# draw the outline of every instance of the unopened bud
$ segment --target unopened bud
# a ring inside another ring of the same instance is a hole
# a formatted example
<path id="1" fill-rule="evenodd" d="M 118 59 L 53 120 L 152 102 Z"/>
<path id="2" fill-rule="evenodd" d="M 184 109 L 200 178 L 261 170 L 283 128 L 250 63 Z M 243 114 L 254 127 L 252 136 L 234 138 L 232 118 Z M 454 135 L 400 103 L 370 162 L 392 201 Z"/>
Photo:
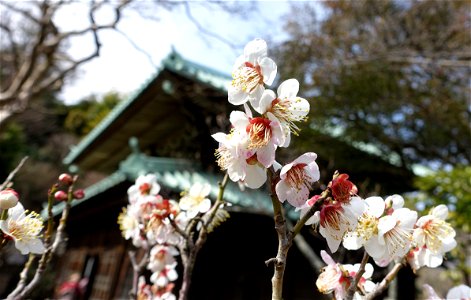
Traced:
<path id="1" fill-rule="evenodd" d="M 66 192 L 60 190 L 60 191 L 55 192 L 54 197 L 57 201 L 66 201 L 68 198 L 68 196 Z"/>
<path id="2" fill-rule="evenodd" d="M 7 209 L 12 208 L 16 206 L 19 200 L 19 196 L 17 192 L 11 188 L 7 188 L 7 189 L 0 191 L 0 209 Z"/>
<path id="3" fill-rule="evenodd" d="M 73 183 L 73 179 L 71 175 L 66 173 L 64 173 L 60 175 L 58 179 L 62 184 L 67 185 L 71 185 Z"/>
<path id="4" fill-rule="evenodd" d="M 85 194 L 83 189 L 79 189 L 73 192 L 73 194 L 74 198 L 78 200 L 82 199 L 83 197 L 84 199 Z"/>

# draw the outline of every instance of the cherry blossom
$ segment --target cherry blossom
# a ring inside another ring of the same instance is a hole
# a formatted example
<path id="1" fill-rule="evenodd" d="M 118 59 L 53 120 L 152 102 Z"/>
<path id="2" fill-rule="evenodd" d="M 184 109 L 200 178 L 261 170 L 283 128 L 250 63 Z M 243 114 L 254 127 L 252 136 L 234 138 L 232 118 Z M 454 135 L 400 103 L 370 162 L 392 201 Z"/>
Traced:
<path id="1" fill-rule="evenodd" d="M 228 89 L 228 99 L 231 104 L 236 105 L 243 104 L 249 100 L 254 107 L 258 107 L 258 102 L 264 90 L 264 84 L 271 85 L 276 75 L 277 67 L 274 61 L 267 57 L 267 45 L 265 41 L 261 39 L 255 39 L 247 44 L 244 49 L 244 54 L 237 58 L 233 68 L 232 75 L 233 79 Z"/>
<path id="2" fill-rule="evenodd" d="M 276 185 L 276 194 L 281 202 L 287 201 L 295 207 L 300 207 L 307 201 L 311 187 L 314 182 L 318 181 L 320 177 L 319 168 L 315 161 L 317 157 L 317 154 L 310 152 L 302 155 L 290 163 L 282 167 L 280 174 L 280 180 Z"/>
<path id="3" fill-rule="evenodd" d="M 38 213 L 25 211 L 21 203 L 18 203 L 16 206 L 8 210 L 8 216 L 6 220 L 0 220 L 0 229 L 7 238 L 11 238 L 15 243 L 15 247 L 24 255 L 30 253 L 41 254 L 46 250 L 40 238 L 40 234 L 43 228 L 43 221 Z"/>

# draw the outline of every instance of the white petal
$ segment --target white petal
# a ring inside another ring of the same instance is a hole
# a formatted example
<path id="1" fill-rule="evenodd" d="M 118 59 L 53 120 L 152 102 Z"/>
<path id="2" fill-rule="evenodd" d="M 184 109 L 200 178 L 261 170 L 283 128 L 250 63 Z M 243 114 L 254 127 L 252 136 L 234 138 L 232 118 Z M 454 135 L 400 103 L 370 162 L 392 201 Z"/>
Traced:
<path id="1" fill-rule="evenodd" d="M 211 201 L 208 199 L 204 199 L 206 200 L 203 200 L 201 204 L 199 206 L 199 212 L 204 213 L 208 211 L 211 207 Z"/>
<path id="2" fill-rule="evenodd" d="M 282 202 L 286 201 L 288 197 L 287 192 L 290 188 L 284 180 L 280 180 L 276 185 L 275 190 L 276 190 L 276 194 L 280 202 Z"/>
<path id="3" fill-rule="evenodd" d="M 471 297 L 471 288 L 468 286 L 462 284 L 462 285 L 457 286 L 450 289 L 447 294 L 446 299 L 470 299 Z"/>
<path id="4" fill-rule="evenodd" d="M 263 114 L 265 113 L 271 108 L 273 100 L 277 99 L 276 98 L 276 95 L 272 90 L 266 89 L 263 93 L 260 100 L 258 109 L 254 107 L 254 108 L 258 113 Z"/>
<path id="5" fill-rule="evenodd" d="M 246 127 L 249 123 L 249 121 L 247 116 L 244 112 L 240 111 L 232 111 L 230 115 L 230 122 L 233 126 L 237 128 L 239 127 L 244 129 L 244 131 Z"/>
<path id="6" fill-rule="evenodd" d="M 295 207 L 299 207 L 305 204 L 308 199 L 309 195 L 309 190 L 306 186 L 302 186 L 299 190 L 295 188 L 291 188 L 286 191 L 287 197 L 288 202 L 293 206 Z"/>
<path id="7" fill-rule="evenodd" d="M 263 82 L 269 86 L 273 83 L 277 73 L 277 66 L 275 62 L 271 59 L 267 57 L 266 57 L 259 60 L 259 64 L 263 75 Z"/>
<path id="8" fill-rule="evenodd" d="M 259 58 L 268 56 L 267 55 L 267 43 L 263 40 L 258 38 L 253 40 L 246 44 L 244 48 L 244 52 L 245 60 L 250 63 L 255 64 Z"/>
<path id="9" fill-rule="evenodd" d="M 265 146 L 257 150 L 257 159 L 264 167 L 269 168 L 273 163 L 275 159 L 275 157 L 276 146 L 270 143 Z"/>
<path id="10" fill-rule="evenodd" d="M 432 210 L 431 214 L 442 220 L 444 220 L 447 218 L 448 214 L 448 209 L 446 205 L 441 204 L 434 208 Z"/>
<path id="11" fill-rule="evenodd" d="M 267 178 L 266 169 L 260 167 L 256 165 L 247 165 L 246 175 L 244 181 L 249 188 L 256 189 L 260 187 L 265 183 Z"/>
<path id="12" fill-rule="evenodd" d="M 364 244 L 365 250 L 370 256 L 375 258 L 379 258 L 383 256 L 386 250 L 386 246 L 385 245 L 380 243 L 377 235 L 374 235 Z"/>
<path id="13" fill-rule="evenodd" d="M 378 235 L 382 236 L 387 232 L 394 228 L 396 225 L 396 221 L 398 220 L 394 217 L 390 215 L 388 215 L 379 219 L 378 226 Z"/>
<path id="14" fill-rule="evenodd" d="M 369 214 L 378 218 L 383 214 L 385 207 L 385 201 L 380 197 L 374 196 L 376 197 L 370 197 L 365 199 L 365 201 L 367 205 L 368 212 Z"/>
<path id="15" fill-rule="evenodd" d="M 407 208 L 399 208 L 394 211 L 392 215 L 393 216 L 398 220 L 400 221 L 401 227 L 406 228 L 410 228 L 411 230 L 414 226 L 417 220 L 417 212 L 409 209 Z"/>
<path id="16" fill-rule="evenodd" d="M 363 246 L 364 240 L 355 233 L 357 232 L 350 232 L 346 234 L 343 239 L 343 245 L 346 249 L 351 250 L 355 250 L 359 249 Z"/>
<path id="17" fill-rule="evenodd" d="M 295 121 L 300 121 L 308 114 L 310 110 L 310 106 L 309 102 L 305 99 L 304 98 L 296 97 L 294 100 L 290 101 L 290 113 L 292 114 L 291 118 Z"/>
<path id="18" fill-rule="evenodd" d="M 242 90 L 231 85 L 228 88 L 228 102 L 234 105 L 239 105 L 243 104 L 248 101 L 249 98 L 247 93 Z"/>
<path id="19" fill-rule="evenodd" d="M 25 213 L 25 210 L 23 206 L 19 201 L 18 204 L 14 207 L 8 210 L 8 215 L 11 219 L 15 220 L 19 220 L 24 218 L 25 216 L 24 211 Z"/>
<path id="20" fill-rule="evenodd" d="M 299 84 L 298 80 L 294 79 L 289 79 L 284 81 L 283 81 L 278 88 L 277 93 L 279 98 L 283 99 L 286 98 L 295 98 L 299 90 Z"/>
<path id="21" fill-rule="evenodd" d="M 297 164 L 301 164 L 301 163 L 305 164 L 309 164 L 315 161 L 317 157 L 317 154 L 313 152 L 308 152 L 303 154 L 294 160 L 293 163 Z"/>

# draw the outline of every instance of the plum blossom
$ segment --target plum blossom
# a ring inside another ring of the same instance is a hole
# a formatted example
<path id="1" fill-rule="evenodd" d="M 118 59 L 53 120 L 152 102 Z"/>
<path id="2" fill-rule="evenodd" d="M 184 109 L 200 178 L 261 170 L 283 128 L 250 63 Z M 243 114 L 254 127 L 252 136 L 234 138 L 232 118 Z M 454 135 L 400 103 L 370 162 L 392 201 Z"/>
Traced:
<path id="1" fill-rule="evenodd" d="M 356 194 L 358 191 L 357 187 L 350 181 L 348 180 L 349 176 L 350 175 L 344 174 L 340 174 L 332 180 L 329 184 L 334 200 L 345 203 L 349 202 L 350 197 Z"/>
<path id="2" fill-rule="evenodd" d="M 318 181 L 320 177 L 319 168 L 315 161 L 317 154 L 310 152 L 302 155 L 290 163 L 282 167 L 280 174 L 280 180 L 276 185 L 276 194 L 281 202 L 287 201 L 295 207 L 300 207 L 307 201 L 311 187 L 314 182 Z"/>
<path id="3" fill-rule="evenodd" d="M 376 286 L 377 285 L 370 280 L 373 274 L 374 270 L 373 266 L 369 263 L 365 264 L 365 268 L 364 272 L 357 285 L 362 292 L 368 293 L 372 292 L 375 288 Z M 349 264 L 345 264 L 341 266 L 348 274 L 351 278 L 354 278 L 358 272 L 361 264 L 358 263 L 353 265 Z M 358 292 L 355 292 L 354 299 L 360 299 L 362 298 Z"/>
<path id="4" fill-rule="evenodd" d="M 378 266 L 385 266 L 391 262 L 392 260 L 404 257 L 409 251 L 411 247 L 413 229 L 417 218 L 417 212 L 406 208 L 399 208 L 390 215 L 387 215 L 381 218 L 378 222 L 378 231 L 377 240 L 373 239 L 369 245 L 369 253 L 374 259 Z"/>
<path id="5" fill-rule="evenodd" d="M 275 63 L 272 59 L 267 57 L 267 45 L 265 41 L 261 39 L 255 39 L 247 44 L 244 49 L 244 54 L 238 57 L 233 67 L 232 75 L 233 79 L 228 89 L 228 99 L 231 104 L 236 105 L 244 104 L 249 100 L 254 107 L 258 107 L 258 103 L 262 94 L 265 89 L 264 84 L 270 85 L 272 84 L 277 72 L 277 67 Z"/>
<path id="6" fill-rule="evenodd" d="M 334 292 L 335 299 L 340 300 L 344 300 L 351 283 L 351 278 L 354 278 L 359 270 L 361 264 L 350 265 L 352 264 L 347 264 L 343 265 L 336 263 L 326 251 L 322 250 L 321 253 L 322 258 L 327 265 L 323 269 L 316 282 L 316 285 L 321 293 L 328 294 Z M 370 279 L 374 271 L 372 264 L 367 263 L 365 266 L 365 271 L 359 281 L 358 286 L 360 290 L 367 293 L 372 291 L 376 286 Z M 360 293 L 355 292 L 354 299 L 361 299 Z"/>
<path id="7" fill-rule="evenodd" d="M 319 291 L 324 294 L 328 294 L 334 292 L 336 299 L 342 299 L 345 293 L 344 289 L 341 283 L 341 279 L 343 276 L 342 272 L 339 266 L 331 257 L 325 250 L 321 250 L 321 256 L 324 261 L 328 266 L 324 267 L 316 282 L 316 285 Z"/>
<path id="8" fill-rule="evenodd" d="M 15 247 L 24 255 L 30 253 L 41 254 L 46 250 L 40 238 L 40 234 L 43 228 L 43 221 L 38 213 L 25 211 L 21 203 L 18 203 L 15 207 L 9 209 L 7 219 L 0 221 L 0 229 L 7 238 L 11 238 L 15 243 Z"/>
<path id="9" fill-rule="evenodd" d="M 243 141 L 241 134 L 233 130 L 230 134 L 218 133 L 211 135 L 215 140 L 219 142 L 219 146 L 216 152 L 217 162 L 221 169 L 221 170 L 226 171 L 232 181 L 237 182 L 242 182 L 247 186 L 253 189 L 261 187 L 267 181 L 266 168 L 259 163 L 254 150 L 249 150 L 240 142 Z"/>
<path id="10" fill-rule="evenodd" d="M 8 209 L 12 208 L 16 206 L 19 200 L 19 196 L 17 192 L 10 188 L 6 188 L 8 189 L 1 190 L 0 193 L 0 209 L 5 210 L 3 209 Z"/>
<path id="11" fill-rule="evenodd" d="M 416 247 L 409 257 L 409 261 L 415 270 L 422 266 L 426 266 L 434 268 L 442 264 L 443 256 L 446 252 L 450 251 L 457 245 L 455 238 L 456 233 L 449 223 L 445 222 L 445 220 L 448 214 L 448 208 L 444 205 L 440 205 L 430 210 L 429 214 L 418 219 L 413 234 L 413 236 Z"/>
<path id="12" fill-rule="evenodd" d="M 246 147 L 250 150 L 255 150 L 257 161 L 261 163 L 266 168 L 270 167 L 273 163 L 275 159 L 275 152 L 276 148 L 284 143 L 284 137 L 280 123 L 276 119 L 271 113 L 267 113 L 267 117 L 256 117 L 254 118 L 244 112 L 238 111 L 233 111 L 230 116 L 231 123 L 234 127 L 234 130 L 238 132 L 246 132 L 247 141 L 248 143 Z"/>
<path id="13" fill-rule="evenodd" d="M 141 196 L 152 195 L 157 195 L 160 191 L 160 186 L 157 182 L 156 174 L 148 174 L 146 175 L 140 175 L 136 180 L 135 184 L 131 186 L 128 190 L 128 195 L 130 203 L 136 203 Z"/>
<path id="14" fill-rule="evenodd" d="M 337 202 L 324 204 L 320 212 L 320 223 L 319 232 L 327 241 L 328 246 L 332 253 L 336 252 L 345 234 L 350 231 L 354 231 L 358 222 L 358 218 L 363 212 L 365 208 L 364 201 L 359 197 L 352 197 L 349 203 L 345 203 Z"/>
<path id="15" fill-rule="evenodd" d="M 175 267 L 177 263 L 174 257 L 179 254 L 177 249 L 172 246 L 160 245 L 156 245 L 151 249 L 149 262 L 147 266 L 148 269 L 154 272 L 164 270 L 166 266 Z"/>
<path id="16" fill-rule="evenodd" d="M 443 298 L 438 295 L 437 294 L 435 290 L 429 285 L 424 283 L 423 287 L 427 296 L 427 299 L 432 300 L 440 300 L 444 299 L 449 300 L 470 300 L 471 298 L 471 289 L 469 286 L 462 284 L 451 288 L 447 293 L 446 298 Z"/>
<path id="17" fill-rule="evenodd" d="M 299 131 L 299 127 L 294 122 L 304 121 L 310 109 L 309 103 L 306 99 L 298 97 L 297 94 L 299 90 L 299 82 L 295 79 L 290 79 L 281 83 L 277 90 L 278 97 L 272 90 L 265 90 L 260 100 L 260 106 L 256 109 L 260 114 L 264 114 L 268 112 L 272 113 L 282 126 L 285 137 L 285 143 L 280 146 L 285 147 L 289 146 L 291 132 L 297 135 Z"/>
<path id="18" fill-rule="evenodd" d="M 300 220 L 305 215 L 318 200 L 321 196 L 322 195 L 315 195 L 309 199 L 300 207 L 296 208 L 296 211 L 300 211 Z M 305 222 L 305 225 L 310 225 L 319 223 L 320 219 L 320 213 L 321 212 L 317 211 Z"/>
<path id="19" fill-rule="evenodd" d="M 210 209 L 211 205 L 211 200 L 207 198 L 211 190 L 211 185 L 208 184 L 194 183 L 191 187 L 188 193 L 183 196 L 180 200 L 179 205 L 180 209 L 185 210 L 189 218 L 193 218 L 199 213 L 205 213 Z"/>
<path id="20" fill-rule="evenodd" d="M 355 230 L 346 234 L 344 237 L 343 242 L 344 247 L 349 250 L 356 250 L 364 246 L 367 253 L 371 256 L 373 256 L 376 250 L 378 239 L 378 226 L 380 217 L 382 216 L 385 210 L 385 201 L 380 197 L 374 196 L 376 197 L 370 197 L 364 200 L 366 209 L 361 215 L 358 220 L 358 224 Z"/>
<path id="21" fill-rule="evenodd" d="M 462 284 L 461 284 L 450 289 L 447 294 L 446 299 L 462 299 L 467 300 L 471 299 L 471 289 L 469 286 Z"/>

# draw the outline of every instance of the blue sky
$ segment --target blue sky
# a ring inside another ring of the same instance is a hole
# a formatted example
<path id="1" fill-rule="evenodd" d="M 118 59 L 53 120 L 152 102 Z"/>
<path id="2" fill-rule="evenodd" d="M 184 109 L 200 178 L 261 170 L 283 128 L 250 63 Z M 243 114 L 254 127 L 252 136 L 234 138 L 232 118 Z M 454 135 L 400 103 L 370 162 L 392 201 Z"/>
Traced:
<path id="1" fill-rule="evenodd" d="M 155 73 L 155 67 L 170 51 L 172 46 L 186 58 L 230 74 L 233 62 L 242 51 L 243 45 L 255 37 L 266 38 L 279 38 L 283 36 L 281 17 L 288 12 L 290 8 L 289 1 L 258 1 L 259 13 L 250 13 L 247 18 L 241 18 L 222 11 L 210 11 L 198 2 L 190 2 L 192 14 L 204 28 L 219 35 L 242 47 L 235 50 L 228 45 L 199 31 L 196 25 L 189 20 L 183 7 L 170 11 L 163 10 L 156 15 L 158 21 L 142 18 L 137 12 L 130 10 L 126 12 L 118 28 L 128 36 L 142 51 L 137 50 L 123 35 L 112 31 L 102 32 L 100 36 L 103 43 L 100 57 L 84 65 L 73 79 L 69 80 L 60 96 L 67 103 L 74 103 L 87 96 L 93 94 L 99 95 L 111 91 L 115 91 L 125 94 L 131 93 L 137 89 Z M 85 19 L 80 4 L 63 12 L 56 22 L 66 28 L 72 28 Z M 71 44 L 70 51 L 73 55 L 78 57 L 90 50 L 90 36 L 74 40 Z M 240 1 L 236 5 L 246 6 L 248 2 Z M 105 11 L 102 18 L 106 18 Z"/>

